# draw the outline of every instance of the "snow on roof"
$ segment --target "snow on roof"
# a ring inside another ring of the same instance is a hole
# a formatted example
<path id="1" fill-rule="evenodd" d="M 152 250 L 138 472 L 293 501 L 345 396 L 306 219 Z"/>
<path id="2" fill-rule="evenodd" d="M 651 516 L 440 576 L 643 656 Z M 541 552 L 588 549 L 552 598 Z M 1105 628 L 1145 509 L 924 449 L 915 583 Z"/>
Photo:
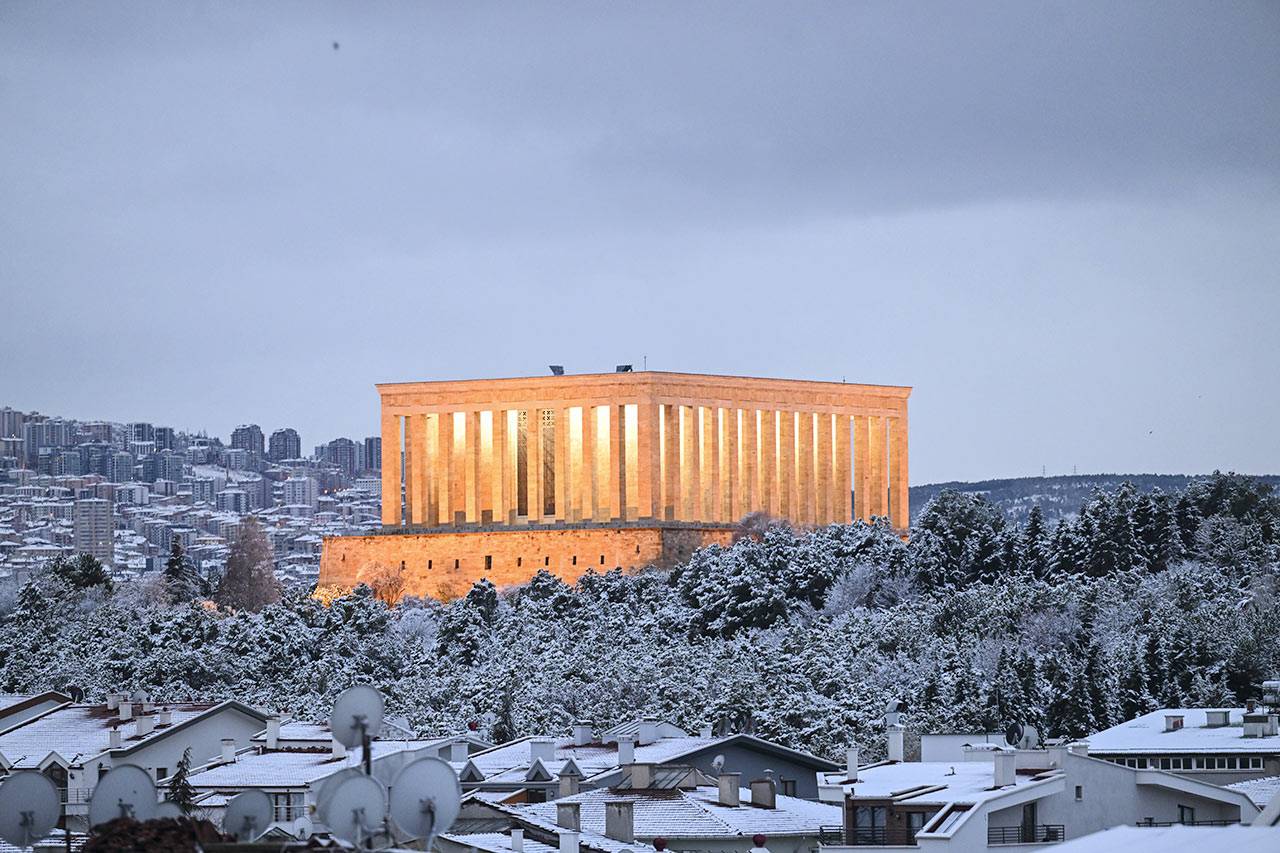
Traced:
<path id="1" fill-rule="evenodd" d="M 361 750 L 355 749 L 336 759 L 329 750 L 304 752 L 298 751 L 238 752 L 235 762 L 215 764 L 191 773 L 188 780 L 196 788 L 226 790 L 244 788 L 290 788 L 303 787 L 325 778 L 346 767 L 361 766 Z M 396 753 L 420 749 L 438 743 L 437 741 L 373 741 L 372 756 L 374 761 Z"/>
<path id="2" fill-rule="evenodd" d="M 585 847 L 607 853 L 653 853 L 654 849 L 641 841 L 631 842 L 623 842 L 612 839 L 602 833 L 598 833 L 584 825 L 580 837 L 580 843 Z M 510 815 L 515 822 L 546 832 L 558 835 L 563 829 L 557 825 L 554 815 L 550 818 L 525 806 L 494 803 L 489 807 L 496 811 Z M 542 805 L 551 805 L 554 812 L 554 802 Z"/>
<path id="3" fill-rule="evenodd" d="M 1226 788 L 1244 793 L 1252 802 L 1260 808 L 1264 807 L 1274 798 L 1280 795 L 1280 775 L 1247 780 L 1225 785 Z"/>
<path id="4" fill-rule="evenodd" d="M 23 722 L 0 734 L 0 751 L 19 768 L 35 768 L 51 753 L 55 752 L 73 765 L 107 752 L 109 748 L 109 729 L 121 724 L 118 712 L 109 710 L 102 704 L 65 704 Z M 122 724 L 122 749 L 128 749 L 165 734 L 176 726 L 218 707 L 215 703 L 180 703 L 163 705 L 172 712 L 172 723 L 167 726 L 156 725 L 152 733 L 143 738 L 137 738 L 132 721 Z"/>
<path id="5" fill-rule="evenodd" d="M 1194 850 L 1198 853 L 1273 853 L 1280 848 L 1280 827 L 1247 827 L 1243 826 L 1205 827 L 1176 825 L 1167 827 L 1143 827 L 1121 826 L 1088 835 L 1053 846 L 1054 853 L 1114 853 L 1121 850 L 1127 853 L 1166 853 L 1171 850 Z"/>
<path id="6" fill-rule="evenodd" d="M 838 824 L 842 819 L 842 809 L 838 806 L 786 796 L 777 795 L 775 809 L 753 807 L 749 788 L 740 790 L 741 806 L 733 807 L 720 805 L 718 787 L 705 786 L 694 789 L 676 790 L 624 790 L 596 789 L 546 803 L 530 805 L 521 808 L 554 822 L 558 803 L 577 802 L 581 804 L 581 825 L 584 831 L 603 833 L 605 828 L 605 801 L 628 801 L 634 804 L 635 833 L 638 837 L 723 838 L 749 837 L 757 833 L 786 836 L 816 835 L 820 826 Z"/>
<path id="7" fill-rule="evenodd" d="M 1157 710 L 1089 736 L 1087 740 L 1092 754 L 1117 754 L 1258 753 L 1271 754 L 1280 753 L 1280 735 L 1243 738 L 1243 715 L 1247 712 L 1245 708 L 1223 709 L 1174 708 Z M 1207 713 L 1214 710 L 1228 711 L 1230 724 L 1220 727 L 1207 727 Z M 1183 716 L 1182 728 L 1165 732 L 1165 716 Z"/>
<path id="8" fill-rule="evenodd" d="M 989 761 L 960 761 L 956 762 L 900 762 L 876 764 L 859 768 L 857 781 L 843 786 L 853 796 L 859 798 L 891 798 L 903 803 L 924 804 L 966 803 L 977 804 L 1009 792 L 1012 787 L 994 788 L 994 764 Z M 1038 771 L 1035 775 L 1016 773 L 1013 787 L 1026 786 L 1041 780 L 1045 774 Z M 915 796 L 905 796 L 913 789 L 938 788 L 942 790 L 923 791 Z"/>
<path id="9" fill-rule="evenodd" d="M 509 834 L 500 832 L 487 832 L 483 833 L 459 834 L 445 834 L 445 838 L 455 843 L 491 853 L 511 853 L 512 849 Z M 526 838 L 523 842 L 523 850 L 527 853 L 558 853 L 558 847 L 554 847 Z"/>
<path id="10" fill-rule="evenodd" d="M 485 776 L 487 781 L 502 781 L 506 777 L 522 781 L 531 763 L 531 737 L 526 737 L 471 755 L 470 760 Z M 547 768 L 556 773 L 567 759 L 572 759 L 587 777 L 618 767 L 618 751 L 616 743 L 595 743 L 583 746 L 575 746 L 572 739 L 562 739 L 555 743 L 553 760 Z M 694 737 L 663 738 L 653 743 L 635 747 L 635 763 L 662 763 L 696 749 L 714 744 L 717 740 Z"/>

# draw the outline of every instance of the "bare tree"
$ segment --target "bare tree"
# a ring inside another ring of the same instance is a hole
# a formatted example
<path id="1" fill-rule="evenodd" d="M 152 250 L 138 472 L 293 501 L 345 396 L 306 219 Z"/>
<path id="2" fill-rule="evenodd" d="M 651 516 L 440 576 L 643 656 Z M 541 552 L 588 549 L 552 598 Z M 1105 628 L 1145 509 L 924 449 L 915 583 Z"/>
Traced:
<path id="1" fill-rule="evenodd" d="M 230 548 L 226 568 L 215 595 L 218 604 L 234 608 L 257 612 L 267 605 L 279 602 L 281 595 L 281 586 L 274 574 L 274 555 L 270 544 L 262 528 L 253 517 L 244 520 Z"/>
<path id="2" fill-rule="evenodd" d="M 402 597 L 405 587 L 405 582 L 403 570 L 397 567 L 392 567 L 380 562 L 375 562 L 364 565 L 357 574 L 357 583 L 363 583 L 370 587 L 378 598 L 389 605 L 393 605 Z"/>

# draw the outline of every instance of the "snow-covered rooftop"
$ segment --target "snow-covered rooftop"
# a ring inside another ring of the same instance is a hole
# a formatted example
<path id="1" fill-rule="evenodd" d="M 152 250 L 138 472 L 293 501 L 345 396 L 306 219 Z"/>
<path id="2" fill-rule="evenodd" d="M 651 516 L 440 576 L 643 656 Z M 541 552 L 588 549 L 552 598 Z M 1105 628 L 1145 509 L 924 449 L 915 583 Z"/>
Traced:
<path id="1" fill-rule="evenodd" d="M 1280 775 L 1247 780 L 1226 785 L 1227 788 L 1238 791 L 1249 797 L 1252 802 L 1260 808 L 1264 807 L 1274 798 L 1280 795 Z"/>
<path id="2" fill-rule="evenodd" d="M 546 803 L 531 805 L 522 808 L 545 819 L 554 820 L 558 803 L 580 803 L 582 830 L 599 833 L 605 832 L 605 801 L 625 801 L 634 803 L 634 831 L 638 837 L 721 838 L 749 837 L 757 833 L 783 836 L 814 835 L 822 825 L 840 824 L 843 812 L 839 806 L 780 795 L 776 797 L 776 807 L 771 809 L 752 806 L 750 789 L 740 790 L 741 805 L 734 807 L 720 805 L 718 789 L 709 785 L 692 789 L 644 790 L 596 789 Z"/>
<path id="3" fill-rule="evenodd" d="M 1174 709 L 1154 711 L 1089 736 L 1088 741 L 1091 754 L 1144 754 L 1163 753 L 1176 754 L 1199 753 L 1280 753 L 1280 735 L 1247 738 L 1243 736 L 1243 719 L 1246 709 Z M 1209 728 L 1207 713 L 1214 710 L 1228 712 L 1229 725 Z M 1166 716 L 1182 716 L 1182 727 L 1172 731 L 1166 730 Z"/>
<path id="4" fill-rule="evenodd" d="M 1128 853 L 1165 853 L 1176 850 L 1193 850 L 1197 853 L 1273 853 L 1280 848 L 1280 827 L 1247 827 L 1243 826 L 1205 827 L 1176 825 L 1168 827 L 1143 827 L 1121 826 L 1088 835 L 1052 846 L 1053 853 L 1114 853 L 1119 850 Z"/>

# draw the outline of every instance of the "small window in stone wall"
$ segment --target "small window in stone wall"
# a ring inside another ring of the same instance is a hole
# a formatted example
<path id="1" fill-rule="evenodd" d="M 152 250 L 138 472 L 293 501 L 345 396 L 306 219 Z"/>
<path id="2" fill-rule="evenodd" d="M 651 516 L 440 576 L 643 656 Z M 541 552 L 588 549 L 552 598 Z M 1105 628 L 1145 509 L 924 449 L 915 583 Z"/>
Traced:
<path id="1" fill-rule="evenodd" d="M 455 563 L 454 568 L 456 569 L 460 568 L 460 561 L 459 559 L 455 559 Z"/>
<path id="2" fill-rule="evenodd" d="M 492 555 L 485 555 L 485 570 L 492 570 Z"/>
<path id="3" fill-rule="evenodd" d="M 601 554 L 599 559 L 600 565 L 604 565 L 605 563 L 605 555 Z"/>
<path id="4" fill-rule="evenodd" d="M 432 569 L 433 561 L 429 559 L 427 567 L 429 570 Z"/>
<path id="5" fill-rule="evenodd" d="M 545 557 L 544 558 L 544 566 L 549 566 L 549 556 Z"/>
<path id="6" fill-rule="evenodd" d="M 1074 789 L 1074 796 L 1076 801 L 1078 802 L 1083 800 L 1083 786 L 1077 784 Z"/>
<path id="7" fill-rule="evenodd" d="M 576 566 L 577 562 L 577 558 L 576 555 L 572 557 L 572 565 Z"/>
<path id="8" fill-rule="evenodd" d="M 517 560 L 517 567 L 521 567 L 522 565 L 522 557 L 518 557 Z"/>

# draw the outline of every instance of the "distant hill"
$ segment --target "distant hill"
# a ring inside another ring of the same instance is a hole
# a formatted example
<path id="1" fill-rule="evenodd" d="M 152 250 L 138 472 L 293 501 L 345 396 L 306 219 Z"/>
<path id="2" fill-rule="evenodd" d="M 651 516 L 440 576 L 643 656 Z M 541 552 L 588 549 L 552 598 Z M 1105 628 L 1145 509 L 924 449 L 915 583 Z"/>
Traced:
<path id="1" fill-rule="evenodd" d="M 1012 522 L 1021 523 L 1033 505 L 1039 504 L 1046 518 L 1051 520 L 1076 515 L 1084 501 L 1095 488 L 1114 489 L 1124 482 L 1132 482 L 1140 492 L 1149 492 L 1157 487 L 1166 492 L 1174 492 L 1207 475 L 1112 474 L 1083 474 L 1051 477 L 1031 477 L 970 482 L 950 482 L 913 486 L 910 490 L 911 515 L 913 522 L 930 500 L 940 492 L 947 489 L 983 494 L 993 503 L 1002 508 Z M 1260 475 L 1258 479 L 1280 488 L 1280 475 Z"/>

